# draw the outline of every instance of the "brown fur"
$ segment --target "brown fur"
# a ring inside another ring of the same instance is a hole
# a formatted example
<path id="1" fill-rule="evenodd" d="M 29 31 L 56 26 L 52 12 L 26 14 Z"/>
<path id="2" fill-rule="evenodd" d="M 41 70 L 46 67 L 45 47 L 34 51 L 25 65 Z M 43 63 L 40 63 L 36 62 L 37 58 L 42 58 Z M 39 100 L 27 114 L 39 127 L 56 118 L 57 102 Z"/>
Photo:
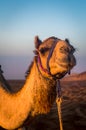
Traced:
<path id="1" fill-rule="evenodd" d="M 15 129 L 21 126 L 22 126 L 25 121 L 29 117 L 33 118 L 40 114 L 45 114 L 49 112 L 56 98 L 56 80 L 53 79 L 52 76 L 51 76 L 43 71 L 40 67 L 40 66 L 37 62 L 37 57 L 35 57 L 33 62 L 29 70 L 29 72 L 25 83 L 21 90 L 15 93 L 7 92 L 7 90 L 5 89 L 3 89 L 1 81 L 0 82 L 1 83 L 0 86 L 0 126 L 6 129 Z M 58 75 L 58 78 L 60 73 L 62 73 L 61 74 L 68 71 L 69 65 L 68 56 L 70 56 L 70 69 L 74 68 L 73 67 L 76 63 L 73 54 L 70 55 L 71 51 L 69 52 L 62 53 L 60 50 L 60 49 L 63 45 L 66 48 L 71 49 L 71 47 L 69 44 L 62 40 L 60 40 L 57 44 L 54 50 L 49 62 L 50 70 L 53 75 Z M 47 69 L 46 67 L 46 63 L 49 52 L 49 49 L 43 56 L 39 50 L 43 47 L 46 47 L 51 48 L 52 45 L 54 40 L 56 40 L 56 38 L 52 38 L 52 37 L 46 41 L 40 44 L 37 49 L 38 53 L 40 56 L 43 67 Z M 36 39 L 39 41 L 40 41 L 38 38 Z M 37 40 L 36 43 L 37 45 Z M 60 60 L 60 64 L 59 62 Z"/>

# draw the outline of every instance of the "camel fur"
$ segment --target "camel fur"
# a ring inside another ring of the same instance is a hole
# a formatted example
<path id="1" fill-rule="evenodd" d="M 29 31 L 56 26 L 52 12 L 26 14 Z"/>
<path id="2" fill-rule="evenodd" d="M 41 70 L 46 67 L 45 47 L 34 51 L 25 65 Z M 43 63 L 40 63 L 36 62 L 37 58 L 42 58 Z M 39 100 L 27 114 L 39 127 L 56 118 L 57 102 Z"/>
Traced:
<path id="1" fill-rule="evenodd" d="M 44 68 L 47 69 L 46 64 L 47 58 L 51 47 L 53 43 L 57 38 L 53 37 L 48 38 L 48 39 L 43 41 L 43 43 L 37 36 L 35 39 L 35 50 L 34 52 L 36 56 L 34 57 L 33 62 L 31 66 L 29 71 L 27 73 L 27 77 L 24 85 L 18 92 L 14 93 L 9 89 L 4 82 L 3 78 L 3 74 L 0 72 L 0 116 L 0 125 L 2 128 L 9 129 L 16 129 L 23 126 L 23 125 L 25 121 L 28 117 L 34 118 L 36 116 L 40 114 L 45 114 L 49 112 L 56 98 L 56 85 L 57 81 L 56 80 L 52 78 L 52 76 L 45 72 L 41 69 L 40 64 L 38 64 L 37 55 L 39 55 L 41 59 L 41 62 Z M 49 62 L 50 71 L 52 75 L 56 75 L 57 78 L 61 78 L 60 74 L 64 76 L 68 71 L 69 68 L 70 70 L 75 66 L 76 62 L 75 58 L 73 54 L 75 50 L 74 49 L 67 40 L 59 40 L 55 47 L 52 55 Z M 4 87 L 4 83 L 5 85 L 6 87 Z M 8 89 L 7 91 L 6 86 Z M 70 57 L 70 61 L 69 59 Z"/>

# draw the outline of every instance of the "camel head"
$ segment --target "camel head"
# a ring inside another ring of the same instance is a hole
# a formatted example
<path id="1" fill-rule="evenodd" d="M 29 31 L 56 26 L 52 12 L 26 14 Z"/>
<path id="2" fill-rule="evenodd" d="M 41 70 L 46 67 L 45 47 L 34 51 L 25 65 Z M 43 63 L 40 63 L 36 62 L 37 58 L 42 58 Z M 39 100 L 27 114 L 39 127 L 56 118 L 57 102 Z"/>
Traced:
<path id="1" fill-rule="evenodd" d="M 73 46 L 71 45 L 70 44 L 68 39 L 62 40 L 59 39 L 55 37 L 51 37 L 43 41 L 41 41 L 38 37 L 37 35 L 35 38 L 35 46 L 36 50 L 34 51 L 37 56 L 37 60 L 38 66 L 39 69 L 42 74 L 42 75 L 47 76 L 52 76 L 58 78 L 58 79 L 63 77 L 64 75 L 65 77 L 65 74 L 69 73 L 72 68 L 76 65 L 76 60 L 73 54 L 74 54 L 75 50 Z"/>

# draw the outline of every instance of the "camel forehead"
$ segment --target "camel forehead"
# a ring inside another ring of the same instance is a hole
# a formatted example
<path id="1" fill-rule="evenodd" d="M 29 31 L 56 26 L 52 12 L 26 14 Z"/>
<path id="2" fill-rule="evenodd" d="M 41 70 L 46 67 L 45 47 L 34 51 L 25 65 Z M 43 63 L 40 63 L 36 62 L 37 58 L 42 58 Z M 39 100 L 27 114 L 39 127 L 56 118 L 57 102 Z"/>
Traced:
<path id="1" fill-rule="evenodd" d="M 64 46 L 65 47 L 71 47 L 69 43 L 68 44 L 65 40 L 61 40 L 55 37 L 51 37 L 43 41 L 39 48 L 44 47 L 51 47 L 54 42 L 57 41 L 58 47 Z"/>
<path id="2" fill-rule="evenodd" d="M 58 39 L 58 38 L 51 36 L 53 37 L 50 37 L 44 40 L 43 42 L 50 42 L 50 41 Z"/>
<path id="3" fill-rule="evenodd" d="M 64 46 L 62 47 L 70 47 L 70 44 L 63 40 L 59 40 L 58 43 L 58 47 Z"/>
<path id="4" fill-rule="evenodd" d="M 57 38 L 55 37 L 51 37 L 46 39 L 41 43 L 41 44 L 39 48 L 44 47 L 50 47 L 54 42 Z"/>
<path id="5" fill-rule="evenodd" d="M 75 48 L 69 43 L 64 40 L 59 40 L 56 46 L 57 49 L 64 48 L 64 49 L 67 48 L 70 50 Z"/>

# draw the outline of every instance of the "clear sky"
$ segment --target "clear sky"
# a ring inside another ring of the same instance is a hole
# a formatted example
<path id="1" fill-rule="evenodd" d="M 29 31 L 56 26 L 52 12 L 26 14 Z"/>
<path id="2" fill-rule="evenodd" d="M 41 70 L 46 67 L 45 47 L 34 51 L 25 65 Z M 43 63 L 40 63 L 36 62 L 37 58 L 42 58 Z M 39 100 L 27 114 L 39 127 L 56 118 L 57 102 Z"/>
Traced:
<path id="1" fill-rule="evenodd" d="M 5 77 L 9 79 L 20 79 L 24 78 L 25 72 L 34 56 L 32 52 L 34 49 L 34 39 L 35 35 L 37 35 L 43 40 L 51 36 L 55 36 L 61 39 L 69 38 L 69 39 L 71 43 L 77 50 L 75 55 L 77 59 L 77 65 L 73 70 L 73 72 L 78 73 L 83 72 L 81 71 L 86 71 L 86 0 L 0 0 L 0 63 L 4 72 Z"/>

